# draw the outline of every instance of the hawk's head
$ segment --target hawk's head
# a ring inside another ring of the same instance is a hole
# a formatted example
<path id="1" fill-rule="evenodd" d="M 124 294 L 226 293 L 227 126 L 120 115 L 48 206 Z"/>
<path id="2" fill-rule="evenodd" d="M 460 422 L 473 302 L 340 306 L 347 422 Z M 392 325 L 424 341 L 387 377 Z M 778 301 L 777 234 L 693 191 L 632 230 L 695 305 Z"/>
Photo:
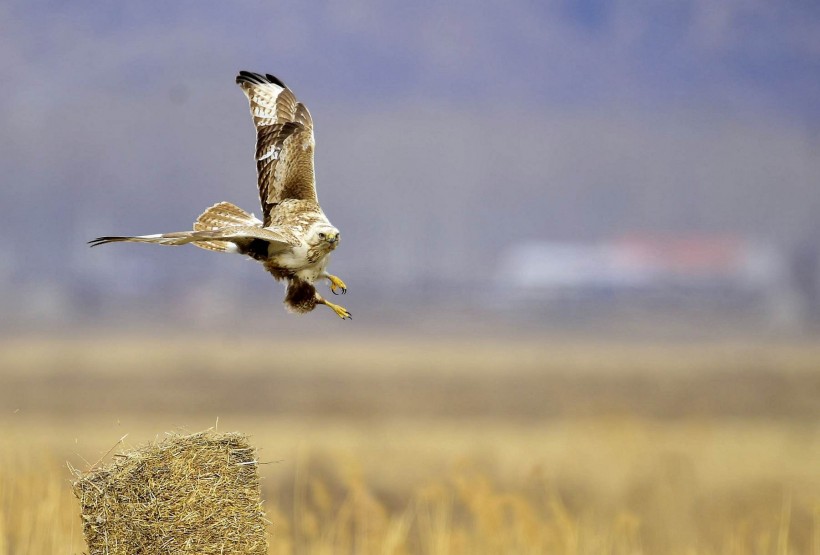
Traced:
<path id="1" fill-rule="evenodd" d="M 340 239 L 340 235 L 339 230 L 332 226 L 328 225 L 321 225 L 313 228 L 309 234 L 307 240 L 308 244 L 315 248 L 316 248 L 330 252 L 338 246 Z"/>

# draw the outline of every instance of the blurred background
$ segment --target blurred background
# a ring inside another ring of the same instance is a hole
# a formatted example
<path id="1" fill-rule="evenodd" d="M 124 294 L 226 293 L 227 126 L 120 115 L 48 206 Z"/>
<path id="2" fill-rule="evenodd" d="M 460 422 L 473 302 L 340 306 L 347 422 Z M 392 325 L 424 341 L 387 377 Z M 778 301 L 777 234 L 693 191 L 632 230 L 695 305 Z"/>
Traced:
<path id="1" fill-rule="evenodd" d="M 101 6 L 95 2 L 7 2 L 0 11 L 4 84 L 0 97 L 2 186 L 0 301 L 6 327 L 35 329 L 119 321 L 207 326 L 216 320 L 257 318 L 276 329 L 290 328 L 296 320 L 280 314 L 281 287 L 252 264 L 191 249 L 163 249 L 131 245 L 89 250 L 84 242 L 99 235 L 152 233 L 187 229 L 202 210 L 222 199 L 259 212 L 253 158 L 254 134 L 245 99 L 233 81 L 238 69 L 276 73 L 312 110 L 316 123 L 318 188 L 324 210 L 344 233 L 344 247 L 334 255 L 333 270 L 352 285 L 346 301 L 361 327 L 378 320 L 452 318 L 460 311 L 502 312 L 516 322 L 583 325 L 591 313 L 626 308 L 649 315 L 690 313 L 695 306 L 706 316 L 736 316 L 756 328 L 798 327 L 817 316 L 820 237 L 820 8 L 815 2 L 620 2 L 488 2 L 479 9 L 469 2 L 238 3 L 209 6 L 188 2 Z M 309 327 L 328 319 L 313 314 Z"/>
<path id="2" fill-rule="evenodd" d="M 555 503 L 539 506 L 530 479 L 542 476 L 572 521 L 594 512 L 586 539 L 605 529 L 624 540 L 624 553 L 738 545 L 771 524 L 766 546 L 817 550 L 820 435 L 820 4 L 811 0 L 634 2 L 587 0 L 476 2 L 110 2 L 10 1 L 0 4 L 0 234 L 0 419 L 7 458 L 25 445 L 50 460 L 100 459 L 125 432 L 134 443 L 181 426 L 195 431 L 213 425 L 250 432 L 273 465 L 263 468 L 268 498 L 293 539 L 294 553 L 308 540 L 292 498 L 309 474 L 321 477 L 339 499 L 362 481 L 390 515 L 399 515 L 424 483 L 461 475 L 466 460 L 500 487 L 516 487 L 547 521 L 558 519 Z M 340 301 L 355 317 L 343 323 L 325 309 L 298 318 L 283 310 L 284 288 L 253 262 L 200 250 L 139 245 L 85 246 L 94 236 L 185 231 L 205 208 L 224 199 L 259 214 L 252 122 L 234 78 L 239 69 L 276 74 L 308 105 L 315 121 L 318 192 L 323 208 L 344 237 L 330 267 L 350 288 Z M 28 513 L 6 503 L 6 531 L 19 528 L 8 520 Z M 406 550 L 425 552 L 419 539 Z"/>

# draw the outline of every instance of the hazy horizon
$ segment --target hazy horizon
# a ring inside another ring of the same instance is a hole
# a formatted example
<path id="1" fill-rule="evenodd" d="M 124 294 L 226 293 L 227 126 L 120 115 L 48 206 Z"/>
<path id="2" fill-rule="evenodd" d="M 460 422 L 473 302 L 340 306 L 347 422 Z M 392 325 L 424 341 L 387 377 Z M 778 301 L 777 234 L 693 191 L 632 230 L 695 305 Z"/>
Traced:
<path id="1" fill-rule="evenodd" d="M 7 209 L 0 226 L 7 239 L 0 248 L 0 279 L 10 284 L 125 283 L 134 288 L 221 276 L 224 282 L 257 283 L 259 269 L 192 249 L 146 249 L 130 246 L 88 250 L 84 241 L 99 235 L 185 230 L 203 209 L 223 199 L 258 213 L 252 128 L 245 99 L 232 80 L 239 69 L 275 73 L 308 105 L 316 121 L 318 191 L 325 211 L 345 236 L 332 267 L 349 282 L 418 288 L 427 283 L 486 282 L 506 250 L 524 241 L 595 241 L 635 232 L 728 234 L 788 249 L 818 234 L 820 202 L 820 7 L 805 1 L 779 8 L 763 2 L 604 3 L 591 0 L 580 2 L 449 4 L 378 2 L 298 5 L 251 2 L 206 7 L 193 2 L 101 6 L 91 3 L 13 2 L 0 8 L 0 64 L 8 80 L 0 95 L 0 160 L 5 171 L 0 197 Z"/>

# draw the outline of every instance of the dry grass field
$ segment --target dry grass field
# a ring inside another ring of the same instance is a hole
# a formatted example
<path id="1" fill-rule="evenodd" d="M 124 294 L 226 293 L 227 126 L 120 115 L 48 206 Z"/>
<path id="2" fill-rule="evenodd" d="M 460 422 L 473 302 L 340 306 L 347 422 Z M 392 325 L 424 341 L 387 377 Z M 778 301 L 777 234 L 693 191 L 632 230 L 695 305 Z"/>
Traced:
<path id="1" fill-rule="evenodd" d="M 209 428 L 247 433 L 259 451 L 272 554 L 355 554 L 723 554 L 820 555 L 820 348 L 813 343 L 727 342 L 688 344 L 652 344 L 526 339 L 414 339 L 374 338 L 366 344 L 340 338 L 312 347 L 303 342 L 180 337 L 168 339 L 81 336 L 57 341 L 33 337 L 7 338 L 0 345 L 0 554 L 71 554 L 85 552 L 77 502 L 72 496 L 67 463 L 88 469 L 113 449 L 131 448 L 169 430 Z M 258 354 L 276 351 L 277 357 L 266 363 Z"/>

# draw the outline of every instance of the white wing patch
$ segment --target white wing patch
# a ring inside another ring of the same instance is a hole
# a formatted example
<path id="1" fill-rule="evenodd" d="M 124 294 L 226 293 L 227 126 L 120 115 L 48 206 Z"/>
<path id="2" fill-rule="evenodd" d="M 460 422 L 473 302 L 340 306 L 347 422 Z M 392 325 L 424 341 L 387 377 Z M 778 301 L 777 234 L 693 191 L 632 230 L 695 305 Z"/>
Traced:
<path id="1" fill-rule="evenodd" d="M 274 160 L 279 160 L 280 152 L 281 152 L 281 148 L 272 147 L 265 153 L 261 155 L 258 159 L 258 161 L 267 160 L 265 159 L 271 158 Z"/>

